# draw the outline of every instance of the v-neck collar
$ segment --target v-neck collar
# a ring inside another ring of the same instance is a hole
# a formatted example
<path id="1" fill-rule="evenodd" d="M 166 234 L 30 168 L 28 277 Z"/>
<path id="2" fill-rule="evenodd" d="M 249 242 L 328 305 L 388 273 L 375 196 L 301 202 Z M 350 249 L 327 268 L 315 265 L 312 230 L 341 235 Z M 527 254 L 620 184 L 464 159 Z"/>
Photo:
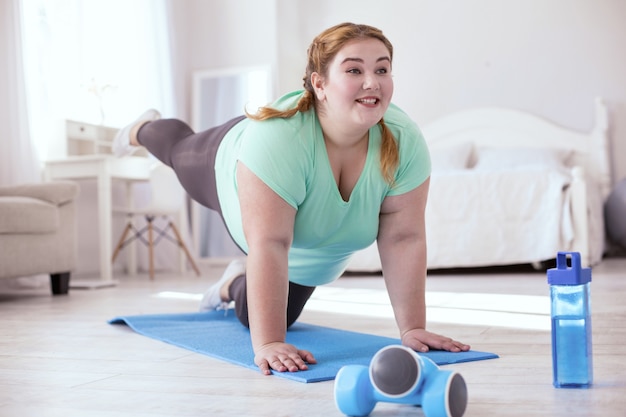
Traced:
<path id="1" fill-rule="evenodd" d="M 320 151 L 318 154 L 318 159 L 323 160 L 324 168 L 324 174 L 333 185 L 333 194 L 338 203 L 345 206 L 349 206 L 351 201 L 353 201 L 353 197 L 360 187 L 360 185 L 364 180 L 365 172 L 368 172 L 371 162 L 371 157 L 373 153 L 372 145 L 373 143 L 373 135 L 372 128 L 368 129 L 367 150 L 366 159 L 358 179 L 353 188 L 347 200 L 344 200 L 339 189 L 339 186 L 335 180 L 328 154 L 328 150 L 326 146 L 322 129 L 319 120 L 316 115 L 316 141 L 318 141 L 320 147 Z"/>

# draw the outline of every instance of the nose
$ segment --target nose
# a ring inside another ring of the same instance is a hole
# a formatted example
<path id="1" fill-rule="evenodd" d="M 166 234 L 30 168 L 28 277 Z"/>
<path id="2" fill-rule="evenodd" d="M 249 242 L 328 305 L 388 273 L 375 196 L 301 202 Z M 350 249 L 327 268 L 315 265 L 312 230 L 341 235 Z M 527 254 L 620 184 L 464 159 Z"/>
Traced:
<path id="1" fill-rule="evenodd" d="M 375 75 L 376 74 L 366 74 L 363 83 L 363 89 L 366 90 L 379 90 L 380 86 L 380 84 Z"/>

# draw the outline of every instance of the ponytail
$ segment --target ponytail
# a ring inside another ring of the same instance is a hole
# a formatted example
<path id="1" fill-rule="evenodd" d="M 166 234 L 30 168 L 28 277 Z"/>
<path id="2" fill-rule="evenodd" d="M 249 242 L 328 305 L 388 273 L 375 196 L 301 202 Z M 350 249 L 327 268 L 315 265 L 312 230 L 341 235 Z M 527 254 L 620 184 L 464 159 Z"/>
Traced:
<path id="1" fill-rule="evenodd" d="M 394 136 L 387 126 L 383 118 L 378 123 L 381 128 L 381 136 L 382 138 L 380 154 L 380 164 L 383 177 L 390 186 L 393 186 L 395 182 L 395 172 L 399 164 L 399 155 L 398 146 Z"/>
<path id="2" fill-rule="evenodd" d="M 260 121 L 275 118 L 289 118 L 293 116 L 298 112 L 304 113 L 314 106 L 314 96 L 309 90 L 305 90 L 303 95 L 298 102 L 295 108 L 284 110 L 279 110 L 268 106 L 260 107 L 255 114 L 251 114 L 246 111 L 246 116 L 253 120 Z"/>

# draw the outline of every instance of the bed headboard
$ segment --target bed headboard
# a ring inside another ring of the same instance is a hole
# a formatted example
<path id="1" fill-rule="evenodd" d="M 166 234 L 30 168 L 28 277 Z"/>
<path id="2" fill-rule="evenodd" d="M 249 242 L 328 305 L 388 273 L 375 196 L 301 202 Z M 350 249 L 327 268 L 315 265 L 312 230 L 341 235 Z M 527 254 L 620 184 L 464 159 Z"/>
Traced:
<path id="1" fill-rule="evenodd" d="M 517 110 L 502 108 L 482 108 L 460 111 L 440 118 L 422 127 L 425 138 L 431 148 L 446 148 L 471 142 L 475 148 L 523 148 L 558 149 L 575 151 L 573 165 L 584 167 L 585 171 L 601 188 L 603 198 L 607 197 L 611 189 L 610 163 L 608 141 L 608 114 L 606 106 L 600 98 L 595 98 L 595 125 L 590 132 L 584 133 L 563 127 L 540 117 Z"/>

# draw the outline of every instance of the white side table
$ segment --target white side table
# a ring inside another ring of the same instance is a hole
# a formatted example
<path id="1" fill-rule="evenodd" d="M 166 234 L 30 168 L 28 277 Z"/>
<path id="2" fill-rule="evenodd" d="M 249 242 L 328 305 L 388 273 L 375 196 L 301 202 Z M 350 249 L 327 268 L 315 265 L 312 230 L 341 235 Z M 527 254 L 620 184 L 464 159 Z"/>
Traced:
<path id="1" fill-rule="evenodd" d="M 59 179 L 96 179 L 97 183 L 98 207 L 98 229 L 100 245 L 100 280 L 79 280 L 71 282 L 72 287 L 86 287 L 93 288 L 116 285 L 112 275 L 112 181 L 117 180 L 126 181 L 127 187 L 128 201 L 132 201 L 132 183 L 138 181 L 148 181 L 152 162 L 149 158 L 135 156 L 119 158 L 108 155 L 99 155 L 82 155 L 70 156 L 63 159 L 46 161 L 44 178 L 48 181 Z"/>

